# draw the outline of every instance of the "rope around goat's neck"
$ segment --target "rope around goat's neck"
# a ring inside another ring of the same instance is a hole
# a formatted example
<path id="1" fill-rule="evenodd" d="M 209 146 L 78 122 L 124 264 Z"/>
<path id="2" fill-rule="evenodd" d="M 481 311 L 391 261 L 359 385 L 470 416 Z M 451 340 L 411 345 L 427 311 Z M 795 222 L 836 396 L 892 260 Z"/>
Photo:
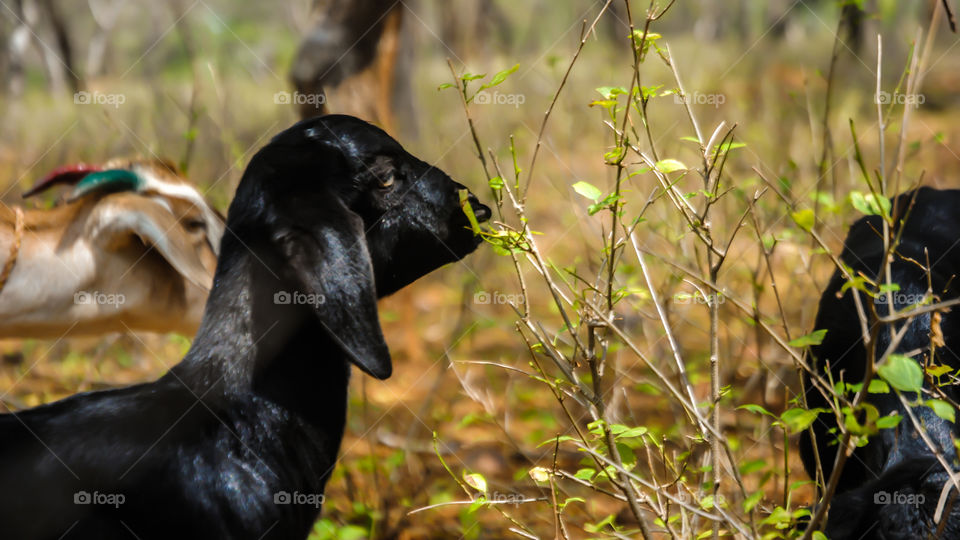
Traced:
<path id="1" fill-rule="evenodd" d="M 0 294 L 3 291 L 11 274 L 19 254 L 23 234 L 24 224 L 24 216 L 21 207 L 13 207 L 15 217 L 14 238 L 10 248 L 10 253 L 8 258 L 0 272 Z"/>

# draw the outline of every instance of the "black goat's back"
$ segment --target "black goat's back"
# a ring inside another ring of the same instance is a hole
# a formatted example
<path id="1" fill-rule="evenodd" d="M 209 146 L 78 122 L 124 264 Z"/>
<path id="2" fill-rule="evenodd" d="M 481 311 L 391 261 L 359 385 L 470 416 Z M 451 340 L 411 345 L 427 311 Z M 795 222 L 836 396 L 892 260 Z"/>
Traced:
<path id="1" fill-rule="evenodd" d="M 902 417 L 898 428 L 881 430 L 867 445 L 856 449 L 845 465 L 831 507 L 827 534 L 831 539 L 860 538 L 907 538 L 934 532 L 932 518 L 946 474 L 913 426 L 895 393 L 867 394 L 868 402 L 876 407 L 881 416 L 896 413 Z M 960 297 L 960 190 L 918 189 L 893 198 L 894 231 L 901 236 L 891 263 L 891 281 L 899 286 L 893 296 L 893 311 L 908 309 L 918 303 L 931 289 L 940 301 Z M 818 371 L 826 374 L 828 365 L 833 381 L 862 382 L 867 362 L 860 319 L 853 299 L 853 288 L 841 292 L 848 280 L 837 270 L 820 299 L 815 328 L 828 330 L 821 344 L 811 347 Z M 881 217 L 868 215 L 851 226 L 840 258 L 855 274 L 882 281 L 885 249 Z M 949 462 L 957 461 L 951 437 L 957 435 L 957 426 L 935 415 L 930 408 L 916 407 L 912 411 L 926 427 L 927 434 Z M 939 323 L 946 346 L 937 348 L 934 363 L 960 369 L 960 358 L 953 351 L 960 351 L 960 311 L 941 312 Z M 933 316 L 928 313 L 912 319 L 895 351 L 904 354 L 919 350 L 917 361 L 928 361 Z M 825 476 L 829 478 L 837 451 L 837 427 L 833 412 L 822 413 L 812 426 Z M 809 431 L 801 434 L 801 453 L 807 473 L 815 477 L 816 461 Z M 828 404 L 807 375 L 806 382 L 807 407 L 828 408 Z M 860 297 L 867 310 L 872 302 L 881 317 L 892 313 L 885 294 L 873 299 L 861 292 Z M 876 354 L 879 358 L 891 343 L 890 327 L 884 327 L 877 333 Z M 883 502 L 894 495 L 922 495 L 923 504 L 900 505 Z M 960 513 L 955 512 L 945 525 L 947 531 L 960 530 Z M 950 386 L 942 388 L 953 400 L 960 398 L 960 393 Z M 894 330 L 902 329 L 903 322 L 893 325 Z M 917 396 L 907 393 L 907 400 L 915 400 Z"/>

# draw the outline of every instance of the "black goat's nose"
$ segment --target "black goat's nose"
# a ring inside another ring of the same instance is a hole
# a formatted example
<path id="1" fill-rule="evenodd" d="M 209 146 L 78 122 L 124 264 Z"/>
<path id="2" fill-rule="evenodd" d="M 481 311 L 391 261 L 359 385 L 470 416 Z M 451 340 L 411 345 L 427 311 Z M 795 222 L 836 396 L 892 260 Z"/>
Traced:
<path id="1" fill-rule="evenodd" d="M 481 203 L 477 197 L 472 193 L 470 193 L 468 200 L 479 223 L 480 222 L 485 222 L 492 216 L 492 212 L 489 207 Z"/>

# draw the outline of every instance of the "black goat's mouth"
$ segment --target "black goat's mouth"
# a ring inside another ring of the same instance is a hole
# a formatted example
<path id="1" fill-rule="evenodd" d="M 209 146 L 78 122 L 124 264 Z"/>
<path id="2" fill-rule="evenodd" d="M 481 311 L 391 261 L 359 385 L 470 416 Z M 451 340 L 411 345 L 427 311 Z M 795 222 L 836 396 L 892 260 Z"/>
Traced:
<path id="1" fill-rule="evenodd" d="M 459 193 L 460 205 L 463 214 L 466 218 L 475 235 L 480 235 L 481 231 L 479 224 L 485 222 L 490 219 L 492 212 L 490 208 L 480 202 L 478 198 L 467 189 L 462 189 Z"/>
<path id="2" fill-rule="evenodd" d="M 472 207 L 476 218 L 477 218 L 478 223 L 484 223 L 489 221 L 492 216 L 492 212 L 490 208 L 486 205 L 477 201 L 478 202 L 471 202 Z"/>

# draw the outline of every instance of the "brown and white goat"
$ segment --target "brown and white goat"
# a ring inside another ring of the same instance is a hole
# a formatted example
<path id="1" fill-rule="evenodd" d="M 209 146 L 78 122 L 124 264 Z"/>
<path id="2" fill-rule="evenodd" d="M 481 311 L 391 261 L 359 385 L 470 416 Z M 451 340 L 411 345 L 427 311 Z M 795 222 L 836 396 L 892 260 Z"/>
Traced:
<path id="1" fill-rule="evenodd" d="M 158 160 L 117 160 L 98 166 L 79 165 L 56 170 L 23 196 L 28 197 L 61 183 L 74 186 L 66 203 L 38 211 L 0 205 L 0 338 L 43 338 L 131 331 L 177 332 L 192 336 L 198 328 L 214 272 L 224 225 L 222 216 L 208 204 L 198 190 L 167 164 Z"/>

